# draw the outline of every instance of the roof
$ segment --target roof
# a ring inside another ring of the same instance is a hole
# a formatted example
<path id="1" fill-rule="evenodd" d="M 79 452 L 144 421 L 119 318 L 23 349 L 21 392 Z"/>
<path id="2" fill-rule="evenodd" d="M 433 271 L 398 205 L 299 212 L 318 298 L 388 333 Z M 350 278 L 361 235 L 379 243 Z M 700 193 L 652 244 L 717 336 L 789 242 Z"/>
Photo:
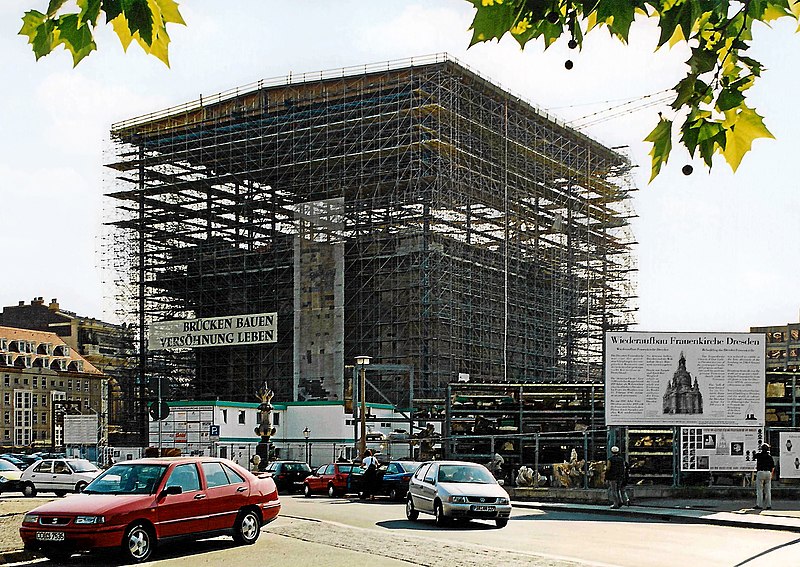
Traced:
<path id="1" fill-rule="evenodd" d="M 94 366 L 71 347 L 60 337 L 56 334 L 52 332 L 40 331 L 0 326 L 0 338 L 4 338 L 10 341 L 15 341 L 19 340 L 33 342 L 37 344 L 51 344 L 54 346 L 64 346 L 69 348 L 67 357 L 54 357 L 57 358 L 65 358 L 71 361 L 83 361 L 83 370 L 80 374 L 93 374 L 102 375 L 103 373 Z M 35 352 L 30 354 L 35 356 Z"/>

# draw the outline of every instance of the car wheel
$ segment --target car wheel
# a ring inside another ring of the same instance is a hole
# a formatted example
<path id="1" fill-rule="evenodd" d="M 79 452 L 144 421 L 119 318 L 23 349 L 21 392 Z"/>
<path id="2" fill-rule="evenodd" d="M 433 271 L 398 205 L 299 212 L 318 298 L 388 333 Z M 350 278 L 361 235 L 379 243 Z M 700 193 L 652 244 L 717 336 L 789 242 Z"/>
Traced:
<path id="1" fill-rule="evenodd" d="M 234 539 L 238 544 L 245 545 L 251 545 L 255 543 L 260 534 L 261 525 L 259 515 L 253 510 L 245 510 L 240 513 L 234 526 Z"/>
<path id="2" fill-rule="evenodd" d="M 446 526 L 448 519 L 444 514 L 443 507 L 440 502 L 436 502 L 434 506 L 434 512 L 435 522 L 437 526 Z"/>
<path id="3" fill-rule="evenodd" d="M 37 489 L 36 488 L 32 483 L 29 482 L 24 485 L 23 484 L 22 492 L 24 496 L 29 497 L 35 497 L 37 493 Z"/>
<path id="4" fill-rule="evenodd" d="M 76 484 L 75 488 L 75 492 L 77 493 L 81 493 L 87 485 L 87 483 L 83 481 L 81 481 Z"/>
<path id="5" fill-rule="evenodd" d="M 336 496 L 336 491 L 333 485 L 329 483 L 328 488 L 328 496 L 332 498 Z"/>
<path id="6" fill-rule="evenodd" d="M 135 524 L 128 529 L 125 534 L 122 545 L 122 551 L 126 558 L 136 563 L 140 563 L 146 561 L 152 554 L 155 543 L 154 537 L 148 529 L 142 524 Z"/>
<path id="7" fill-rule="evenodd" d="M 506 518 L 499 518 L 495 520 L 495 521 L 497 528 L 504 528 L 508 523 L 508 519 Z"/>
<path id="8" fill-rule="evenodd" d="M 61 498 L 65 496 L 66 495 L 66 491 L 60 490 L 56 490 L 58 491 L 54 491 L 56 497 Z"/>
<path id="9" fill-rule="evenodd" d="M 419 516 L 419 512 L 414 508 L 413 501 L 410 494 L 407 499 L 406 506 L 406 516 L 408 520 L 413 521 L 417 520 Z"/>
<path id="10" fill-rule="evenodd" d="M 390 500 L 395 501 L 401 500 L 400 499 L 400 494 L 398 488 L 394 487 L 389 491 L 389 496 Z"/>
<path id="11" fill-rule="evenodd" d="M 310 487 L 306 484 L 304 487 L 303 492 L 305 497 L 309 497 L 312 495 Z"/>

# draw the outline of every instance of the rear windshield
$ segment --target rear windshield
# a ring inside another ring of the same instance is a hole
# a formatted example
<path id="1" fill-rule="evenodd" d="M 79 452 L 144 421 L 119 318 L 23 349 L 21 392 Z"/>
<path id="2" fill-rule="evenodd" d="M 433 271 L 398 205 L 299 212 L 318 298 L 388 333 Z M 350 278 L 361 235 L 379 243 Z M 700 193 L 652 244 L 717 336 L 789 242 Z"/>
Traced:
<path id="1" fill-rule="evenodd" d="M 309 465 L 305 463 L 285 463 L 283 466 L 286 472 L 310 472 L 311 470 Z"/>
<path id="2" fill-rule="evenodd" d="M 89 461 L 84 459 L 76 459 L 67 461 L 71 467 L 75 472 L 93 472 L 98 470 L 98 467 L 93 464 Z"/>
<path id="3" fill-rule="evenodd" d="M 340 464 L 338 465 L 340 473 L 344 473 L 351 472 L 354 470 L 360 470 L 360 465 L 352 464 Z"/>

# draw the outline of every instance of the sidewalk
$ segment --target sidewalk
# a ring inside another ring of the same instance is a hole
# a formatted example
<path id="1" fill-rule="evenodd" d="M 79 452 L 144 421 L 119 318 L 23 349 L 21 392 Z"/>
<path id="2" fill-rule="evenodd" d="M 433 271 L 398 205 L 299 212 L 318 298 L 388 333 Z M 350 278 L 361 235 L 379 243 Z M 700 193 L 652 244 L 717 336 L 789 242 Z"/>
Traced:
<path id="1" fill-rule="evenodd" d="M 640 518 L 670 522 L 699 523 L 727 526 L 800 532 L 800 502 L 793 499 L 773 500 L 772 510 L 753 510 L 754 500 L 688 499 L 675 499 L 664 498 L 636 500 L 631 506 L 614 509 L 605 504 L 593 504 L 564 502 L 511 501 L 516 508 L 528 508 L 575 513 L 601 514 L 624 518 Z"/>

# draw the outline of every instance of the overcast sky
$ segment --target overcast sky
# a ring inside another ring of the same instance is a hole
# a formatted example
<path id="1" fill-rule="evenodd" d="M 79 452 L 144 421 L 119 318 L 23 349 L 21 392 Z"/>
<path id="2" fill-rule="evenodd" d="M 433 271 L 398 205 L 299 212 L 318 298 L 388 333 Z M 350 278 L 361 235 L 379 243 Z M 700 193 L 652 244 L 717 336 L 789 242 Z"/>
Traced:
<path id="1" fill-rule="evenodd" d="M 565 39 L 544 52 L 539 43 L 522 50 L 511 40 L 468 48 L 473 9 L 466 0 L 293 2 L 193 0 L 180 5 L 189 27 L 171 27 L 171 69 L 132 46 L 125 55 L 112 32 L 103 30 L 98 39 L 99 49 L 73 70 L 70 56 L 61 50 L 37 62 L 24 37 L 17 35 L 22 14 L 29 8 L 46 9 L 46 0 L 4 0 L 0 5 L 0 45 L 3 85 L 0 89 L 0 251 L 0 307 L 37 297 L 58 298 L 62 308 L 84 315 L 113 320 L 112 303 L 98 267 L 104 192 L 108 192 L 108 132 L 112 123 L 263 79 L 446 52 L 479 73 L 534 104 L 568 120 L 673 86 L 683 75 L 687 52 L 677 48 L 653 53 L 657 36 L 651 24 L 635 25 L 628 47 L 611 40 L 605 31 L 590 34 L 581 53 L 567 48 Z M 609 146 L 626 146 L 636 167 L 635 224 L 638 260 L 638 330 L 689 331 L 745 331 L 754 326 L 796 323 L 800 306 L 797 282 L 800 263 L 798 216 L 800 200 L 794 168 L 800 133 L 796 99 L 800 78 L 795 69 L 800 38 L 789 24 L 756 33 L 757 47 L 750 52 L 769 69 L 749 96 L 778 140 L 757 141 L 735 175 L 721 159 L 710 174 L 676 147 L 664 174 L 649 185 L 649 145 L 640 142 L 657 122 L 658 108 L 650 108 L 603 122 L 583 131 Z M 687 177 L 679 171 L 685 163 L 693 163 L 696 172 Z M 575 61 L 572 71 L 563 67 L 566 58 Z"/>

